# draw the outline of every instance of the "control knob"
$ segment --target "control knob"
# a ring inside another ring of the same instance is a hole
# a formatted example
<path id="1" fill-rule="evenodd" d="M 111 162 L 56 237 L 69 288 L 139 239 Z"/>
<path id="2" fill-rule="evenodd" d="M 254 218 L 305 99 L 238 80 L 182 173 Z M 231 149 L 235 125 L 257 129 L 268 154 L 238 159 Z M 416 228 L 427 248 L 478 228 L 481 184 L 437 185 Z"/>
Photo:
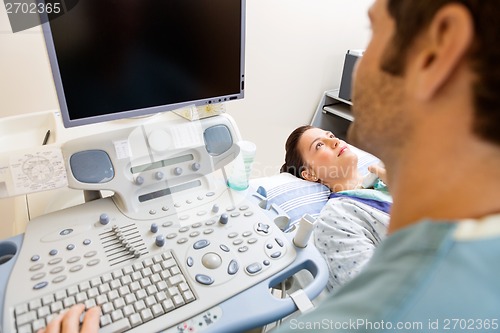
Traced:
<path id="1" fill-rule="evenodd" d="M 162 235 L 158 235 L 155 240 L 155 242 L 156 246 L 161 247 L 163 247 L 165 244 L 165 237 Z"/>
<path id="2" fill-rule="evenodd" d="M 222 214 L 221 215 L 219 219 L 219 223 L 224 225 L 228 223 L 228 214 L 224 213 Z"/>
<path id="3" fill-rule="evenodd" d="M 99 223 L 103 225 L 107 225 L 110 221 L 109 216 L 105 213 L 104 213 L 100 215 L 99 219 Z"/>

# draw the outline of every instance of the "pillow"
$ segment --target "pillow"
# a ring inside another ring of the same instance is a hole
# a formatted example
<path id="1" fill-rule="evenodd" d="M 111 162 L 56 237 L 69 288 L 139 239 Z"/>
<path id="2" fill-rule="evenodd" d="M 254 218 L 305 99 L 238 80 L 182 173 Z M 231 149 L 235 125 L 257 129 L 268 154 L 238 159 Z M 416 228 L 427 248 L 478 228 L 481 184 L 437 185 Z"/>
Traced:
<path id="1" fill-rule="evenodd" d="M 279 173 L 281 174 L 249 180 L 252 187 L 256 189 L 259 194 L 267 198 L 267 209 L 270 209 L 274 205 L 280 208 L 290 219 L 288 225 L 283 227 L 285 231 L 292 229 L 295 224 L 299 222 L 302 217 L 306 213 L 316 218 L 328 200 L 330 193 L 329 187 L 319 183 L 307 181 L 296 177 L 288 173 Z M 358 155 L 358 170 L 363 176 L 369 173 L 368 166 L 379 162 L 379 159 L 374 156 L 351 145 L 349 145 L 352 151 Z"/>

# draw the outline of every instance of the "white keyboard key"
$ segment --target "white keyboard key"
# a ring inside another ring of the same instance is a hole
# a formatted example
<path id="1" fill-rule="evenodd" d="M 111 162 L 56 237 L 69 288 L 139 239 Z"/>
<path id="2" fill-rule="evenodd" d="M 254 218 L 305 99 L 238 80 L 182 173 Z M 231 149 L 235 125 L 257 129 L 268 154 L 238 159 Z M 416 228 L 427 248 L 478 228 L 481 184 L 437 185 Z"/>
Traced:
<path id="1" fill-rule="evenodd" d="M 150 279 L 153 284 L 155 284 L 161 281 L 162 280 L 160 275 L 159 274 L 155 274 L 151 276 Z"/>
<path id="2" fill-rule="evenodd" d="M 139 290 L 135 293 L 135 294 L 137 298 L 138 299 L 140 300 L 146 298 L 148 296 L 145 290 L 141 289 Z"/>
<path id="3" fill-rule="evenodd" d="M 167 299 L 161 303 L 166 313 L 174 309 L 175 307 L 171 299 Z"/>
<path id="4" fill-rule="evenodd" d="M 63 300 L 63 302 L 64 308 L 68 308 L 76 304 L 75 299 L 72 295 L 71 297 L 68 297 Z"/>
<path id="5" fill-rule="evenodd" d="M 121 333 L 130 329 L 131 325 L 128 319 L 127 318 L 123 318 L 111 324 L 101 328 L 98 333 Z"/>
<path id="6" fill-rule="evenodd" d="M 79 284 L 79 290 L 82 292 L 89 290 L 91 288 L 90 283 L 89 281 L 85 281 Z"/>
<path id="7" fill-rule="evenodd" d="M 150 267 L 148 267 L 142 270 L 142 274 L 144 277 L 148 277 L 152 275 L 153 275 L 153 273 Z"/>
<path id="8" fill-rule="evenodd" d="M 91 287 L 96 287 L 100 285 L 101 283 L 101 279 L 98 277 L 91 279 L 90 282 Z"/>
<path id="9" fill-rule="evenodd" d="M 112 280 L 109 285 L 110 285 L 111 290 L 112 289 L 118 289 L 122 285 L 120 280 Z"/>
<path id="10" fill-rule="evenodd" d="M 157 293 L 158 291 L 155 285 L 151 285 L 146 288 L 146 291 L 148 295 L 153 295 Z"/>
<path id="11" fill-rule="evenodd" d="M 28 312 L 28 303 L 25 303 L 17 306 L 16 307 L 15 311 L 18 316 L 23 314 L 24 313 Z"/>
<path id="12" fill-rule="evenodd" d="M 108 295 L 108 299 L 110 302 L 118 298 L 119 298 L 119 294 L 117 290 L 112 290 L 106 295 Z"/>
<path id="13" fill-rule="evenodd" d="M 161 281 L 157 283 L 157 289 L 160 291 L 166 290 L 168 287 L 167 283 L 165 281 Z"/>
<path id="14" fill-rule="evenodd" d="M 122 311 L 120 310 L 116 310 L 111 313 L 111 317 L 113 322 L 117 321 L 123 318 L 124 317 Z"/>
<path id="15" fill-rule="evenodd" d="M 156 300 L 157 299 L 153 296 L 150 296 L 145 299 L 145 303 L 147 307 L 151 307 L 155 304 L 157 303 Z"/>
<path id="16" fill-rule="evenodd" d="M 174 287 L 170 287 L 172 288 L 168 288 L 168 293 L 171 298 L 172 298 L 177 295 L 179 295 L 179 293 L 178 288 Z"/>
<path id="17" fill-rule="evenodd" d="M 120 279 L 122 285 L 124 286 L 129 284 L 133 281 L 132 280 L 131 276 L 127 275 L 126 276 L 122 276 Z"/>
<path id="18" fill-rule="evenodd" d="M 134 327 L 139 325 L 142 324 L 142 320 L 141 316 L 137 313 L 134 313 L 129 317 L 131 326 Z"/>
<path id="19" fill-rule="evenodd" d="M 137 272 L 138 271 L 142 270 L 144 268 L 141 262 L 138 262 L 134 263 L 132 267 L 133 267 L 133 270 Z"/>
<path id="20" fill-rule="evenodd" d="M 162 268 L 160 264 L 155 264 L 154 266 L 153 264 L 152 271 L 154 273 L 158 273 L 162 271 Z"/>
<path id="21" fill-rule="evenodd" d="M 183 275 L 179 274 L 180 275 L 175 275 L 171 277 L 167 280 L 169 286 L 174 286 L 179 284 L 183 282 L 185 282 L 184 277 Z"/>
<path id="22" fill-rule="evenodd" d="M 164 280 L 165 280 L 171 276 L 171 274 L 169 270 L 167 269 L 166 269 L 160 273 L 161 278 Z"/>
<path id="23" fill-rule="evenodd" d="M 135 292 L 141 289 L 141 288 L 140 284 L 136 281 L 132 283 L 131 283 L 129 287 L 131 291 L 131 292 Z"/>
<path id="24" fill-rule="evenodd" d="M 133 306 L 132 305 L 128 305 L 126 306 L 122 309 L 122 310 L 125 317 L 128 317 L 135 313 L 135 310 Z"/>
<path id="25" fill-rule="evenodd" d="M 144 260 L 143 263 L 145 267 L 148 267 L 153 266 L 154 263 L 152 259 L 150 258 L 148 258 Z"/>
<path id="26" fill-rule="evenodd" d="M 152 313 L 150 309 L 146 308 L 140 312 L 141 317 L 143 321 L 144 322 L 148 321 L 154 318 Z"/>
<path id="27" fill-rule="evenodd" d="M 108 283 L 104 283 L 104 284 L 98 286 L 98 289 L 100 294 L 104 294 L 111 290 Z"/>
<path id="28" fill-rule="evenodd" d="M 184 304 L 185 304 L 185 302 L 182 296 L 181 295 L 177 295 L 173 297 L 173 302 L 176 307 L 178 307 Z"/>
<path id="29" fill-rule="evenodd" d="M 87 310 L 91 308 L 96 306 L 97 305 L 95 299 L 91 299 L 89 300 L 88 300 L 84 302 L 85 308 Z"/>
<path id="30" fill-rule="evenodd" d="M 32 333 L 32 328 L 30 324 L 27 324 L 22 326 L 18 329 L 17 333 Z"/>
<path id="31" fill-rule="evenodd" d="M 42 298 L 42 304 L 45 305 L 49 305 L 54 302 L 54 295 L 50 294 L 51 295 L 46 295 L 43 297 Z"/>
<path id="32" fill-rule="evenodd" d="M 108 314 L 115 310 L 112 303 L 109 302 L 101 305 L 101 309 L 104 314 Z"/>
<path id="33" fill-rule="evenodd" d="M 142 288 L 146 288 L 147 286 L 151 285 L 151 283 L 150 279 L 146 277 L 146 278 L 141 279 L 140 282 Z"/>
<path id="34" fill-rule="evenodd" d="M 57 302 L 51 304 L 50 307 L 52 313 L 58 313 L 63 309 L 63 305 L 61 301 L 57 301 Z"/>
<path id="35" fill-rule="evenodd" d="M 112 317 L 108 314 L 107 314 L 100 316 L 100 321 L 101 329 L 108 325 L 112 323 L 111 318 Z"/>
<path id="36" fill-rule="evenodd" d="M 127 266 L 123 268 L 122 267 L 122 271 L 124 275 L 128 275 L 133 273 L 133 271 L 134 271 L 132 266 Z"/>
<path id="37" fill-rule="evenodd" d="M 56 301 L 60 301 L 67 297 L 66 291 L 64 290 L 60 290 L 55 293 L 55 297 Z"/>
<path id="38" fill-rule="evenodd" d="M 41 299 L 36 299 L 29 302 L 29 309 L 31 310 L 35 310 L 41 307 L 42 305 Z"/>
<path id="39" fill-rule="evenodd" d="M 136 312 L 139 312 L 143 310 L 144 308 L 145 310 L 145 304 L 143 300 L 140 300 L 134 303 L 134 307 L 136 310 Z"/>
<path id="40" fill-rule="evenodd" d="M 44 318 L 50 314 L 51 313 L 50 310 L 49 306 L 44 306 L 40 308 L 37 311 L 38 318 Z"/>
<path id="41" fill-rule="evenodd" d="M 32 324 L 33 331 L 36 332 L 42 328 L 46 327 L 45 326 L 45 320 L 43 319 L 36 319 Z"/>
<path id="42" fill-rule="evenodd" d="M 111 281 L 113 279 L 111 274 L 109 273 L 107 273 L 103 275 L 102 274 L 101 279 L 103 283 L 107 283 Z"/>
<path id="43" fill-rule="evenodd" d="M 166 298 L 167 300 L 167 294 L 166 296 L 165 292 L 161 291 L 159 292 L 155 295 L 156 298 L 158 303 L 160 303 L 164 301 Z"/>
<path id="44" fill-rule="evenodd" d="M 100 305 L 107 303 L 108 301 L 107 295 L 100 295 L 95 298 L 97 304 Z"/>
<path id="45" fill-rule="evenodd" d="M 117 279 L 123 276 L 122 270 L 120 269 L 113 271 L 112 274 L 113 279 Z"/>
<path id="46" fill-rule="evenodd" d="M 16 323 L 18 326 L 22 326 L 31 322 L 37 319 L 37 315 L 35 311 L 31 311 L 21 315 L 16 318 Z"/>
<path id="47" fill-rule="evenodd" d="M 79 291 L 77 286 L 71 286 L 67 288 L 67 292 L 68 296 L 72 296 L 76 295 Z"/>
<path id="48" fill-rule="evenodd" d="M 123 308 L 126 304 L 124 299 L 122 298 L 118 298 L 113 301 L 113 304 L 115 309 L 119 309 Z"/>
<path id="49" fill-rule="evenodd" d="M 136 302 L 137 300 L 136 296 L 134 295 L 136 294 L 129 294 L 125 295 L 125 300 L 126 304 L 132 304 Z"/>
<path id="50" fill-rule="evenodd" d="M 133 273 L 132 274 L 131 276 L 133 281 L 137 281 L 143 278 L 143 277 L 140 271 L 137 271 Z"/>
<path id="51" fill-rule="evenodd" d="M 190 289 L 187 283 L 183 282 L 184 283 L 181 283 L 177 286 L 180 291 L 183 292 L 188 291 Z"/>
<path id="52" fill-rule="evenodd" d="M 170 270 L 170 271 L 172 275 L 176 275 L 181 273 L 179 267 L 177 266 L 173 266 L 175 267 L 171 267 Z"/>
<path id="53" fill-rule="evenodd" d="M 130 288 L 128 286 L 125 286 L 118 288 L 118 294 L 120 294 L 120 296 L 125 296 L 129 294 L 130 294 Z"/>
<path id="54" fill-rule="evenodd" d="M 161 304 L 154 304 L 151 309 L 153 314 L 155 318 L 159 316 L 164 314 L 164 312 L 163 308 Z"/>
<path id="55" fill-rule="evenodd" d="M 195 300 L 194 294 L 191 291 L 187 291 L 182 294 L 186 302 L 187 303 L 188 303 Z"/>
<path id="56" fill-rule="evenodd" d="M 76 302 L 79 303 L 84 303 L 88 298 L 86 292 L 82 292 L 78 293 L 75 297 Z"/>
<path id="57" fill-rule="evenodd" d="M 92 288 L 87 291 L 87 295 L 89 299 L 97 297 L 99 294 L 99 292 L 97 288 L 95 287 L 93 288 Z"/>

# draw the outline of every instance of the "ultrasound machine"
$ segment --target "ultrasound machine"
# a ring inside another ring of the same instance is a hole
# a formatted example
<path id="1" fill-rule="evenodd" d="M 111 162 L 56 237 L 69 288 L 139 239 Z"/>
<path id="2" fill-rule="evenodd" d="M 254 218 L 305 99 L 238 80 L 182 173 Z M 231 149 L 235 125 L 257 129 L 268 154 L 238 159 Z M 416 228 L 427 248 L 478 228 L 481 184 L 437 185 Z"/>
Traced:
<path id="1" fill-rule="evenodd" d="M 48 144 L 25 149 L 6 162 L 0 158 L 0 178 L 4 194 L 15 195 L 65 186 L 84 191 L 87 202 L 34 218 L 28 224 L 24 233 L 0 242 L 0 333 L 35 332 L 57 314 L 77 303 L 101 306 L 100 332 L 237 332 L 260 327 L 294 313 L 320 294 L 327 282 L 328 268 L 314 246 L 307 246 L 308 229 L 285 233 L 278 227 L 286 216 L 278 210 L 268 209 L 264 198 L 251 188 L 235 189 L 228 186 L 228 179 L 241 154 L 241 136 L 233 119 L 227 113 L 191 121 L 164 111 L 208 105 L 243 98 L 244 72 L 245 0 L 201 0 L 196 3 L 178 0 L 123 2 L 108 0 L 80 0 L 71 10 L 57 18 L 45 20 L 43 29 L 60 105 L 58 116 L 68 132 L 77 127 L 81 133 L 63 141 L 64 135 Z M 308 271 L 313 278 L 308 285 L 283 298 L 276 298 L 269 290 L 301 271 Z M 90 129 L 98 123 L 106 129 L 97 132 Z"/>

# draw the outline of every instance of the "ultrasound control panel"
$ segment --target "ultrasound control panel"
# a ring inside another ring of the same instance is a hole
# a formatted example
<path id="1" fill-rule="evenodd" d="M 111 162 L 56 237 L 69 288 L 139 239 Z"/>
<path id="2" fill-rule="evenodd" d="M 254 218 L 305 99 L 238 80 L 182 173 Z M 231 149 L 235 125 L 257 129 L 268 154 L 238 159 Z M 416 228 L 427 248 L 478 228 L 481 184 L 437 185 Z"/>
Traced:
<path id="1" fill-rule="evenodd" d="M 271 214 L 260 206 L 262 198 L 250 191 L 235 192 L 226 185 L 230 164 L 238 155 L 239 134 L 230 117 L 218 116 L 196 122 L 158 123 L 114 131 L 68 142 L 62 146 L 70 187 L 96 193 L 105 190 L 113 192 L 111 196 L 96 199 L 80 205 L 36 218 L 29 223 L 5 292 L 2 327 L 4 332 L 34 332 L 43 327 L 59 312 L 77 303 L 83 303 L 89 308 L 98 304 L 102 309 L 101 332 L 149 332 L 169 329 L 182 331 L 185 324 L 205 317 L 204 328 L 215 327 L 225 315 L 220 304 L 266 281 L 266 292 L 276 276 L 295 265 L 303 250 L 294 247 L 289 237 L 276 227 Z M 292 310 L 289 303 L 285 306 L 287 313 Z M 314 254 L 302 262 L 309 262 Z"/>

